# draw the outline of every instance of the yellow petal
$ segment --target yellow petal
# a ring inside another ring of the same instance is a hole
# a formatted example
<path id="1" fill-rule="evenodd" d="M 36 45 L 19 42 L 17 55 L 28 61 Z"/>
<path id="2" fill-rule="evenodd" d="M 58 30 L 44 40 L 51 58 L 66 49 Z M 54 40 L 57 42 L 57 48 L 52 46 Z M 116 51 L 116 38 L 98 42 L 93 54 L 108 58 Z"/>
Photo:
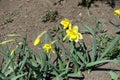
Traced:
<path id="1" fill-rule="evenodd" d="M 77 39 L 77 34 L 72 32 L 69 34 L 70 39 L 73 40 Z"/>
<path id="2" fill-rule="evenodd" d="M 66 30 L 66 32 L 68 35 L 71 29 L 67 29 L 69 30 Z"/>
<path id="3" fill-rule="evenodd" d="M 38 46 L 40 44 L 41 40 L 40 38 L 36 38 L 33 44 L 34 46 Z"/>
<path id="4" fill-rule="evenodd" d="M 13 49 L 10 54 L 10 56 L 14 54 L 13 53 L 15 52 L 15 49 Z"/>
<path id="5" fill-rule="evenodd" d="M 68 36 L 67 34 L 63 39 L 64 42 L 65 40 Z"/>
<path id="6" fill-rule="evenodd" d="M 71 23 L 70 20 L 66 19 L 65 19 L 60 22 L 64 29 L 71 27 Z"/>
<path id="7" fill-rule="evenodd" d="M 79 38 L 79 39 L 83 39 L 83 35 L 80 33 L 78 34 Z"/>
<path id="8" fill-rule="evenodd" d="M 73 28 L 74 32 L 78 32 L 78 26 L 74 26 Z"/>
<path id="9" fill-rule="evenodd" d="M 116 10 L 115 9 L 114 14 L 120 17 L 120 9 Z"/>

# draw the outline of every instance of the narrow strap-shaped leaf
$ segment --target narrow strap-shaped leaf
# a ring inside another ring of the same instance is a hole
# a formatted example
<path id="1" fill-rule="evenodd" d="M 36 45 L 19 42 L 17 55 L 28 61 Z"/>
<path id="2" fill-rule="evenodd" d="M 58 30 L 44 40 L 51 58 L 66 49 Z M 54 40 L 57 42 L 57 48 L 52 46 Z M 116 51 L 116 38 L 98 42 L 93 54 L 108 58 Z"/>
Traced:
<path id="1" fill-rule="evenodd" d="M 90 61 L 90 57 L 89 56 L 87 47 L 84 41 L 83 42 L 83 46 L 85 50 L 85 55 L 87 63 L 88 62 Z"/>
<path id="2" fill-rule="evenodd" d="M 100 33 L 102 30 L 103 24 L 104 26 L 105 21 L 102 20 L 100 23 L 99 19 L 96 20 L 96 25 L 95 30 L 96 32 L 94 33 Z"/>
<path id="3" fill-rule="evenodd" d="M 24 73 L 24 74 L 19 75 L 12 78 L 10 79 L 13 80 L 18 80 L 18 78 L 19 78 L 27 74 L 28 73 Z"/>
<path id="4" fill-rule="evenodd" d="M 62 62 L 59 58 L 58 60 L 59 68 L 60 70 L 64 69 L 65 66 L 63 62 L 62 64 Z"/>
<path id="5" fill-rule="evenodd" d="M 3 74 L 9 66 L 11 62 L 14 57 L 14 55 L 11 56 L 13 57 L 11 57 L 3 68 L 2 71 Z"/>
<path id="6" fill-rule="evenodd" d="M 116 72 L 112 71 L 109 72 L 109 73 L 112 79 L 114 80 L 118 80 L 119 76 Z"/>
<path id="7" fill-rule="evenodd" d="M 93 62 L 87 64 L 86 67 L 90 67 L 94 66 L 98 64 L 109 62 L 117 63 L 118 62 L 119 64 L 120 61 L 118 60 L 102 60 Z"/>
<path id="8" fill-rule="evenodd" d="M 77 54 L 80 59 L 81 59 L 83 63 L 86 63 L 85 57 L 82 55 L 83 54 L 78 52 L 75 54 Z M 82 63 L 81 62 L 81 64 L 82 64 Z"/>
<path id="9" fill-rule="evenodd" d="M 20 68 L 20 72 L 22 70 L 27 60 L 27 56 L 25 56 L 22 62 L 22 64 Z"/>
<path id="10" fill-rule="evenodd" d="M 117 25 L 110 21 L 109 21 L 113 26 L 114 27 L 119 30 L 120 30 L 120 25 Z"/>
<path id="11" fill-rule="evenodd" d="M 81 71 L 77 71 L 79 72 L 76 72 L 68 74 L 68 77 L 82 77 L 82 75 Z"/>
<path id="12" fill-rule="evenodd" d="M 103 57 L 104 59 L 104 57 L 114 46 L 120 38 L 120 36 L 116 37 L 111 43 L 110 46 L 106 49 L 105 50 L 102 54 L 100 58 L 100 61 Z"/>
<path id="13" fill-rule="evenodd" d="M 83 22 L 82 23 L 84 27 L 85 25 L 86 31 L 87 32 L 88 32 L 93 35 L 96 33 Z"/>
<path id="14" fill-rule="evenodd" d="M 94 37 L 93 42 L 92 49 L 92 53 L 91 58 L 92 62 L 95 61 L 95 58 L 97 54 L 96 52 L 97 48 L 96 41 L 96 37 Z"/>
<path id="15" fill-rule="evenodd" d="M 5 78 L 5 76 L 0 70 L 0 78 L 3 78 L 1 79 Z"/>

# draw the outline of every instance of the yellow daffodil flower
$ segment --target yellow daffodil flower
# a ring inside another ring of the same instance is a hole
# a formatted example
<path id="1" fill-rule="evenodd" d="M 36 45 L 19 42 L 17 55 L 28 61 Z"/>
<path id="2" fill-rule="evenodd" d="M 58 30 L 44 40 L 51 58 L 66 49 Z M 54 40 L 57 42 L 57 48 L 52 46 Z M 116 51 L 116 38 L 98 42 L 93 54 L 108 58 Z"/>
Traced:
<path id="1" fill-rule="evenodd" d="M 68 36 L 70 40 L 73 41 L 78 42 L 80 40 L 78 39 L 83 39 L 83 38 L 82 34 L 78 32 L 78 26 L 74 26 L 74 27 L 67 30 L 66 31 L 67 35 L 65 36 L 63 40 L 65 40 Z"/>
<path id="2" fill-rule="evenodd" d="M 35 39 L 33 44 L 34 46 L 38 46 L 40 43 L 41 41 L 41 37 L 48 31 L 43 31 L 42 33 L 38 35 L 36 39 Z"/>
<path id="3" fill-rule="evenodd" d="M 46 44 L 42 47 L 47 51 L 47 53 L 51 51 L 52 51 L 52 44 Z"/>
<path id="4" fill-rule="evenodd" d="M 51 51 L 53 52 L 51 53 L 55 53 L 55 52 L 52 47 L 52 46 L 56 41 L 57 40 L 54 41 L 49 44 L 45 44 L 43 47 L 43 50 L 44 48 L 47 52 L 47 53 Z"/>
<path id="5" fill-rule="evenodd" d="M 64 28 L 65 29 L 71 27 L 71 23 L 70 20 L 66 19 L 65 19 L 60 22 L 61 24 Z"/>
<path id="6" fill-rule="evenodd" d="M 114 14 L 120 17 L 120 9 L 116 9 L 118 10 L 114 10 Z"/>

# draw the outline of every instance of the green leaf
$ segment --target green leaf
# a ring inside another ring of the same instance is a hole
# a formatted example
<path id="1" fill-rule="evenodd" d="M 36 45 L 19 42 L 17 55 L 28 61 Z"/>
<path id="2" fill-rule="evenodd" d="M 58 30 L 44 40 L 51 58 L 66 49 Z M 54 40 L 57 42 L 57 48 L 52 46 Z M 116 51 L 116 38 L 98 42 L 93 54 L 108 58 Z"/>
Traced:
<path id="1" fill-rule="evenodd" d="M 38 67 L 39 66 L 36 62 L 35 60 L 31 60 L 31 64 L 35 67 Z"/>
<path id="2" fill-rule="evenodd" d="M 84 54 L 85 58 L 86 56 L 86 61 L 87 63 L 90 62 L 89 51 L 84 41 L 83 42 Z"/>
<path id="3" fill-rule="evenodd" d="M 48 36 L 49 35 L 45 34 L 45 43 L 48 43 L 49 39 L 48 40 Z"/>
<path id="4" fill-rule="evenodd" d="M 78 64 L 80 63 L 82 66 L 82 63 L 78 61 L 75 55 L 76 54 L 70 53 L 70 57 L 71 61 L 73 61 L 74 64 L 78 67 L 80 66 Z"/>
<path id="5" fill-rule="evenodd" d="M 5 72 L 11 63 L 13 58 L 14 58 L 14 55 L 12 55 L 12 56 L 8 61 L 4 67 L 3 66 L 2 73 L 4 73 Z"/>
<path id="6" fill-rule="evenodd" d="M 78 52 L 76 53 L 80 59 L 80 61 L 81 59 L 83 63 L 80 64 L 82 64 L 86 63 L 85 57 L 81 54 L 83 53 Z"/>
<path id="7" fill-rule="evenodd" d="M 96 39 L 96 37 L 94 37 L 93 42 L 92 50 L 92 54 L 91 58 L 92 62 L 95 61 L 95 58 L 97 54 L 96 49 L 97 51 Z"/>
<path id="8" fill-rule="evenodd" d="M 24 76 L 28 73 L 24 73 L 24 74 L 19 75 L 12 78 L 10 79 L 13 80 L 19 80 L 17 79 Z"/>
<path id="9" fill-rule="evenodd" d="M 11 74 L 13 72 L 14 72 L 12 68 L 9 66 L 9 69 L 5 72 L 5 76 L 7 76 Z"/>
<path id="10" fill-rule="evenodd" d="M 0 79 L 3 78 L 1 79 L 5 78 L 5 76 L 0 70 Z"/>
<path id="11" fill-rule="evenodd" d="M 63 70 L 64 69 L 64 65 L 61 60 L 58 59 L 59 69 L 59 70 Z"/>
<path id="12" fill-rule="evenodd" d="M 111 43 L 109 47 L 105 49 L 104 53 L 102 53 L 101 58 L 100 56 L 99 60 L 102 60 L 107 53 L 111 50 L 120 38 L 120 36 L 119 36 L 115 38 Z"/>
<path id="13" fill-rule="evenodd" d="M 109 73 L 112 79 L 114 80 L 118 80 L 119 77 L 117 73 L 113 71 L 110 71 Z"/>
<path id="14" fill-rule="evenodd" d="M 98 34 L 102 32 L 102 28 L 105 22 L 105 21 L 102 20 L 100 23 L 99 19 L 97 19 L 96 22 L 95 33 L 97 34 L 98 32 Z"/>
<path id="15" fill-rule="evenodd" d="M 86 32 L 91 34 L 94 35 L 96 33 L 91 29 L 93 28 L 88 27 L 83 21 L 82 23 L 84 27 L 85 25 L 86 31 Z"/>
<path id="16" fill-rule="evenodd" d="M 81 71 L 77 71 L 79 72 L 76 72 L 68 74 L 68 77 L 82 77 L 82 75 Z"/>
<path id="17" fill-rule="evenodd" d="M 54 31 L 58 31 L 59 29 L 59 27 L 58 26 L 54 26 L 53 29 Z"/>
<path id="18" fill-rule="evenodd" d="M 22 62 L 21 60 L 21 64 L 20 71 L 22 70 L 27 60 L 27 56 L 25 56 L 23 60 Z"/>
<path id="19" fill-rule="evenodd" d="M 119 30 L 120 30 L 120 25 L 117 25 L 110 21 L 109 21 L 113 26 L 114 27 Z"/>
<path id="20" fill-rule="evenodd" d="M 100 28 L 99 27 L 99 20 L 97 18 L 96 23 L 96 29 Z"/>
<path id="21" fill-rule="evenodd" d="M 43 65 L 42 60 L 38 58 L 36 58 L 37 62 L 39 65 Z"/>
<path id="22" fill-rule="evenodd" d="M 64 80 L 64 78 L 57 76 L 56 77 L 51 80 Z"/>
<path id="23" fill-rule="evenodd" d="M 96 39 L 96 38 L 95 36 L 93 40 L 92 51 L 92 57 L 91 55 L 92 63 L 94 61 L 97 54 L 96 49 L 97 51 Z"/>

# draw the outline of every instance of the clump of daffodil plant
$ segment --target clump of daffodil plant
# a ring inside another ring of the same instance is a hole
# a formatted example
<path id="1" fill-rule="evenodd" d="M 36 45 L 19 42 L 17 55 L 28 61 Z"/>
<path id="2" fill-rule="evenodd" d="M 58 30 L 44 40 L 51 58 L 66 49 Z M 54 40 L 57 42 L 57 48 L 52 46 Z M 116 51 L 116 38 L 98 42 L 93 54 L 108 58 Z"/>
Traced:
<path id="1" fill-rule="evenodd" d="M 87 71 L 91 71 L 93 67 L 97 67 L 100 63 L 101 64 L 108 62 L 120 63 L 117 59 L 112 59 L 105 56 L 114 46 L 120 38 L 120 36 L 116 37 L 111 43 L 101 54 L 101 55 L 98 54 L 99 52 L 97 48 L 99 43 L 96 42 L 97 35 L 100 31 L 97 32 L 87 27 L 87 32 L 89 32 L 93 38 L 92 48 L 89 51 L 89 49 L 84 41 L 85 38 L 82 37 L 85 36 L 81 33 L 80 29 L 77 25 L 73 25 L 72 21 L 68 19 L 64 18 L 66 19 L 61 20 L 60 25 L 61 23 L 60 27 L 62 27 L 62 30 L 60 31 L 56 30 L 54 30 L 59 32 L 59 34 L 57 32 L 56 36 L 52 37 L 52 35 L 50 32 L 50 30 L 46 30 L 42 32 L 37 36 L 33 42 L 33 47 L 38 47 L 38 49 L 34 50 L 28 45 L 27 41 L 27 37 L 20 34 L 10 34 L 7 36 L 11 38 L 11 39 L 4 41 L 3 40 L 0 44 L 0 52 L 4 57 L 2 64 L 3 67 L 1 69 L 0 74 L 0 79 L 5 80 L 49 80 L 69 80 L 69 78 L 76 78 L 83 79 L 84 77 L 82 73 L 82 71 L 89 70 Z M 95 27 L 99 27 L 99 22 L 97 22 Z M 11 45 L 15 48 L 11 49 L 11 47 L 7 44 L 13 44 Z M 63 31 L 64 35 L 61 37 L 57 36 L 61 34 L 62 34 Z M 21 38 L 20 40 L 16 40 L 19 38 Z M 67 44 L 68 46 L 64 45 Z"/>

